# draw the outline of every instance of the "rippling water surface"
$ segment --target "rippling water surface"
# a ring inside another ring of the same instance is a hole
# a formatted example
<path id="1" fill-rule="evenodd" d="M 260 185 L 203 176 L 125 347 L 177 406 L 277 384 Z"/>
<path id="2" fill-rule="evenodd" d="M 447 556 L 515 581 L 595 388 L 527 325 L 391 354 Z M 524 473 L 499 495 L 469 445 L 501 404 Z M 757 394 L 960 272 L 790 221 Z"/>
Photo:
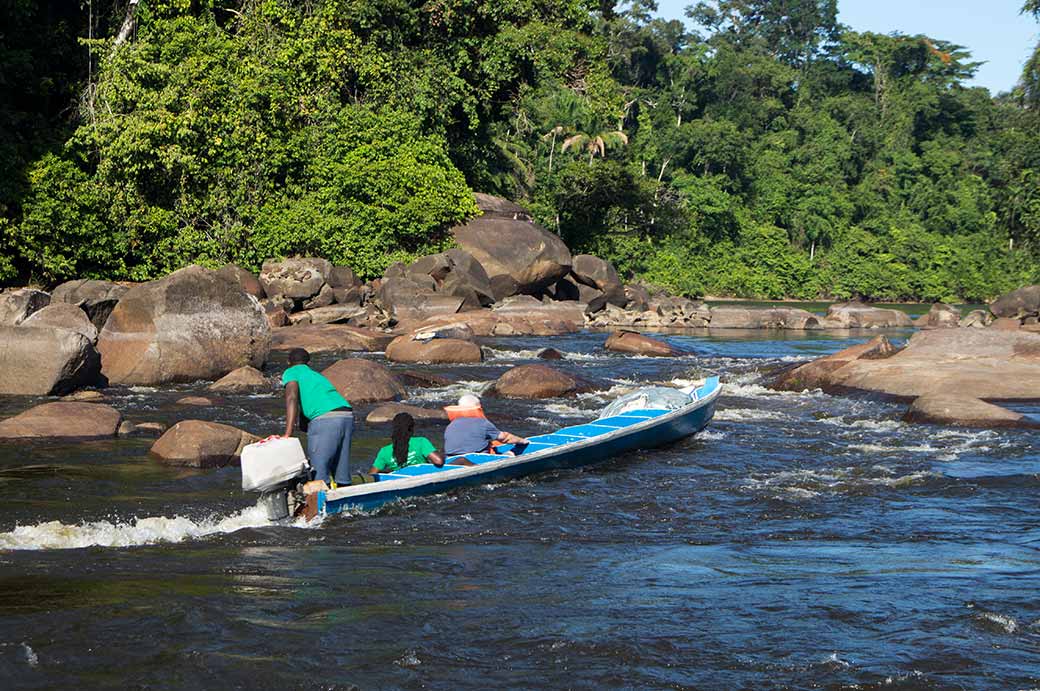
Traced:
<path id="1" fill-rule="evenodd" d="M 860 342 L 871 335 L 732 333 L 666 337 L 697 354 L 666 360 L 605 354 L 602 335 L 490 341 L 489 361 L 479 366 L 427 368 L 461 383 L 450 387 L 410 390 L 410 402 L 436 406 L 483 385 L 548 344 L 571 355 L 563 366 L 603 385 L 598 393 L 541 402 L 488 401 L 488 409 L 502 427 L 529 434 L 588 419 L 609 400 L 644 382 L 674 382 L 719 373 L 727 387 L 712 425 L 695 438 L 591 468 L 400 503 L 371 514 L 331 517 L 316 525 L 270 525 L 240 492 L 237 468 L 204 472 L 162 467 L 147 459 L 148 439 L 0 448 L 0 677 L 7 687 L 49 687 L 61 683 L 85 687 L 407 688 L 890 689 L 1032 689 L 1040 687 L 1040 433 L 906 426 L 900 405 L 814 393 L 778 394 L 761 386 L 770 371 Z M 214 410 L 178 409 L 172 402 L 199 387 L 116 389 L 110 399 L 131 421 L 211 418 L 267 435 L 281 430 L 277 396 L 228 396 Z M 385 441 L 386 429 L 363 426 L 355 444 L 356 465 L 363 465 Z M 0 415 L 14 414 L 35 401 L 4 399 Z"/>

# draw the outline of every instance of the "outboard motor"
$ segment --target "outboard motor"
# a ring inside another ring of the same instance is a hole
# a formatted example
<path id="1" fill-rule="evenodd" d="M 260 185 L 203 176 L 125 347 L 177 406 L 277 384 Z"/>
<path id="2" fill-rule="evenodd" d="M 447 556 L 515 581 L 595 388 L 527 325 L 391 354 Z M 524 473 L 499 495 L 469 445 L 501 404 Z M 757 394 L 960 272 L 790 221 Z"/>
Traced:
<path id="1" fill-rule="evenodd" d="M 265 507 L 268 519 L 273 521 L 283 519 L 293 514 L 296 507 L 289 504 L 298 504 L 297 489 L 301 482 L 306 482 L 310 474 L 310 467 L 299 440 L 294 437 L 271 437 L 242 448 L 241 456 L 242 486 L 244 491 L 260 492 L 258 504 Z"/>

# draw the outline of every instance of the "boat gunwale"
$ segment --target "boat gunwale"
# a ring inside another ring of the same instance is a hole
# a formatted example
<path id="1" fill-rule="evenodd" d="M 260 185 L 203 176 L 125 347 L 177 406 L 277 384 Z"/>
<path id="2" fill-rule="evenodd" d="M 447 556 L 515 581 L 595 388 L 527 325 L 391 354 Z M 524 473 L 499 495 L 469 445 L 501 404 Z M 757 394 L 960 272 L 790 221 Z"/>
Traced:
<path id="1" fill-rule="evenodd" d="M 715 386 L 710 392 L 685 406 L 602 434 L 581 439 L 518 456 L 504 456 L 499 459 L 471 466 L 459 466 L 451 469 L 341 488 L 319 493 L 319 504 L 323 510 L 326 504 L 353 498 L 363 498 L 383 492 L 391 492 L 429 485 L 452 482 L 464 478 L 486 474 L 509 467 L 537 461 L 582 449 L 643 431 L 693 413 L 714 401 L 722 391 L 722 383 L 717 381 Z M 592 422 L 582 424 L 596 424 Z"/>

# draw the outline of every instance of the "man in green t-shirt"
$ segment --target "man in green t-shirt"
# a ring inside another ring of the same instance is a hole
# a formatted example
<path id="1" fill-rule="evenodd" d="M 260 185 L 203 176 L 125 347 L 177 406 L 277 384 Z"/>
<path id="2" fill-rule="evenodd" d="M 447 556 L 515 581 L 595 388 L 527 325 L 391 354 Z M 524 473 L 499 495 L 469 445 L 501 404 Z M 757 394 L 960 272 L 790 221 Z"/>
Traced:
<path id="1" fill-rule="evenodd" d="M 392 421 L 392 443 L 381 448 L 369 472 L 373 475 L 380 473 L 390 473 L 405 467 L 429 462 L 439 468 L 443 466 L 445 462 L 443 455 L 437 452 L 435 447 L 427 438 L 412 436 L 414 431 L 414 419 L 410 414 L 402 412 L 395 415 Z M 454 463 L 461 465 L 474 465 L 466 459 L 458 459 Z"/>
<path id="2" fill-rule="evenodd" d="M 296 348 L 291 350 L 288 357 L 290 366 L 283 374 L 282 383 L 285 387 L 286 417 L 285 437 L 291 436 L 299 420 L 302 431 L 307 431 L 307 455 L 315 475 L 314 479 L 329 482 L 333 479 L 336 485 L 351 485 L 349 459 L 354 421 L 351 405 L 327 378 L 309 367 L 310 354 L 304 349 Z"/>

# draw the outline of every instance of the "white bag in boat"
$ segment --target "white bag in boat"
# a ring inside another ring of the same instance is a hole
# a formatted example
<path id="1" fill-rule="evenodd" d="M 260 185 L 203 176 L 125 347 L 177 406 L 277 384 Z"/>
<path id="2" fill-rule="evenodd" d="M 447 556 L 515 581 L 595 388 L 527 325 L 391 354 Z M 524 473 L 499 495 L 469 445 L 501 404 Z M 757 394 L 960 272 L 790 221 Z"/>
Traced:
<path id="1" fill-rule="evenodd" d="M 243 447 L 241 455 L 242 487 L 244 491 L 263 491 L 302 475 L 309 474 L 309 465 L 299 440 L 294 437 L 272 437 Z"/>
<path id="2" fill-rule="evenodd" d="M 635 410 L 658 409 L 673 410 L 681 408 L 691 403 L 692 398 L 681 390 L 665 387 L 654 386 L 641 388 L 635 391 L 620 397 L 604 408 L 599 417 L 602 419 Z"/>

